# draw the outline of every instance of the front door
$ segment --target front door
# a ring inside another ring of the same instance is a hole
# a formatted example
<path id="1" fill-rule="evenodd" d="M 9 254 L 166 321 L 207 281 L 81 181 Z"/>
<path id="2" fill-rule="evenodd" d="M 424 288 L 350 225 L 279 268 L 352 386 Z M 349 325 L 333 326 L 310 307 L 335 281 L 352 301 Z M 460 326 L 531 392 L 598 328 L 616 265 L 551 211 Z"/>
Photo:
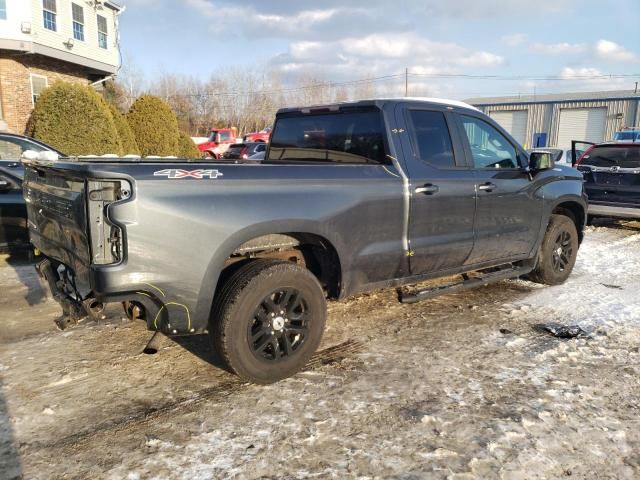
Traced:
<path id="1" fill-rule="evenodd" d="M 410 182 L 410 211 L 409 238 L 411 254 L 410 265 L 412 275 L 419 275 L 462 266 L 471 252 L 474 239 L 473 229 L 475 210 L 475 179 L 473 171 L 467 167 L 463 151 L 456 130 L 450 127 L 454 120 L 446 110 L 415 108 L 399 105 L 397 115 L 399 124 L 406 125 L 406 133 L 401 135 Z"/>
<path id="2" fill-rule="evenodd" d="M 495 126 L 479 117 L 471 115 L 458 115 L 461 136 L 465 139 L 467 155 L 472 161 L 476 178 L 477 204 L 475 227 L 475 238 L 473 250 L 467 261 L 470 265 L 525 255 L 530 253 L 538 237 L 541 226 L 543 199 L 541 195 L 536 193 L 534 184 L 522 167 L 527 160 L 522 151 Z"/>

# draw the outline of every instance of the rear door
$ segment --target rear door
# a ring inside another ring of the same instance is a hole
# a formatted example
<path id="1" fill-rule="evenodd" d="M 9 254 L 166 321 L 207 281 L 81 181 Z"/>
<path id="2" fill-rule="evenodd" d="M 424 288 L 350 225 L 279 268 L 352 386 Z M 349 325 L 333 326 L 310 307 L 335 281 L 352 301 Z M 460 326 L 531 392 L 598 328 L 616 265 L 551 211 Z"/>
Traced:
<path id="1" fill-rule="evenodd" d="M 493 125 L 480 116 L 457 114 L 459 129 L 464 140 L 467 155 L 473 163 L 477 193 L 477 205 L 475 227 L 475 238 L 473 250 L 467 262 L 473 264 L 511 258 L 527 254 L 531 251 L 539 234 L 542 217 L 542 197 L 535 195 L 534 185 L 523 167 L 528 160 L 523 150 Z"/>
<path id="2" fill-rule="evenodd" d="M 405 157 L 411 185 L 409 240 L 413 254 L 410 258 L 411 274 L 422 274 L 462 266 L 471 252 L 474 238 L 473 229 L 475 210 L 475 176 L 465 163 L 465 157 L 455 128 L 450 128 L 454 121 L 449 111 L 432 107 L 415 107 L 408 104 L 397 106 L 398 123 L 406 126 L 407 134 L 402 136 L 403 152 L 411 152 Z"/>
<path id="3" fill-rule="evenodd" d="M 607 145 L 598 145 L 594 147 L 583 156 L 578 167 L 585 177 L 585 189 L 590 202 L 604 202 L 636 207 L 640 205 L 640 144 L 611 144 Z"/>

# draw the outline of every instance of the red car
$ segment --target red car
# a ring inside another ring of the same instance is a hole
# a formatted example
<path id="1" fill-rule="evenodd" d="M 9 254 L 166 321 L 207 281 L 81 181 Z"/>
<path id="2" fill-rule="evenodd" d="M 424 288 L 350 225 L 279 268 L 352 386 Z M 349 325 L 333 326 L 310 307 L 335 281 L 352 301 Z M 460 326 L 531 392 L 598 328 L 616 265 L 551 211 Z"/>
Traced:
<path id="1" fill-rule="evenodd" d="M 243 138 L 243 142 L 247 143 L 258 142 L 262 142 L 266 143 L 269 142 L 271 133 L 272 131 L 272 127 L 267 127 L 262 130 L 258 132 L 248 133 Z"/>
<path id="2" fill-rule="evenodd" d="M 215 129 L 211 131 L 206 142 L 197 145 L 198 148 L 206 157 L 220 159 L 231 144 L 236 143 L 237 130 L 234 128 L 222 128 L 220 129 Z"/>

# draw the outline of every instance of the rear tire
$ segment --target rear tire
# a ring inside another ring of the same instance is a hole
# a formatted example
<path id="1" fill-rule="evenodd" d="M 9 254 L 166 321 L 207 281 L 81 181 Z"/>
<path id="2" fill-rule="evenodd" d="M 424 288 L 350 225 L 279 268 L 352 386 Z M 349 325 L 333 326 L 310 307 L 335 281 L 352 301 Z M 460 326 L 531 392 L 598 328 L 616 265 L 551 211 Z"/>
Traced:
<path id="1" fill-rule="evenodd" d="M 563 215 L 552 215 L 549 222 L 545 235 L 539 250 L 535 269 L 527 276 L 531 281 L 548 285 L 557 285 L 563 283 L 569 276 L 575 264 L 579 245 L 576 227 L 571 219 Z"/>
<path id="2" fill-rule="evenodd" d="M 323 291 L 318 281 L 310 271 L 291 262 L 263 259 L 258 259 L 244 265 L 231 275 L 217 295 L 211 318 L 210 336 L 214 346 L 229 369 L 244 379 L 259 384 L 269 384 L 290 376 L 303 368 L 318 347 L 321 340 L 326 319 L 326 305 Z"/>

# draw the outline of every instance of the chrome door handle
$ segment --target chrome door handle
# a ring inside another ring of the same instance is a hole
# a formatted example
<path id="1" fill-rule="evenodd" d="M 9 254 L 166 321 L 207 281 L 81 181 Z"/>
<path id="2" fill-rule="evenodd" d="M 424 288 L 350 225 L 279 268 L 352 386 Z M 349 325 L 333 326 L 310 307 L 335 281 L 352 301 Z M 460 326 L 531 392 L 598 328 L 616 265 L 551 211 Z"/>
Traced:
<path id="1" fill-rule="evenodd" d="M 491 192 L 496 188 L 496 185 L 492 183 L 488 182 L 478 186 L 478 190 L 484 191 Z"/>
<path id="2" fill-rule="evenodd" d="M 417 187 L 415 190 L 416 193 L 422 193 L 427 195 L 431 195 L 436 193 L 439 191 L 439 187 L 436 185 L 429 184 L 425 184 L 425 185 L 421 187 Z"/>

